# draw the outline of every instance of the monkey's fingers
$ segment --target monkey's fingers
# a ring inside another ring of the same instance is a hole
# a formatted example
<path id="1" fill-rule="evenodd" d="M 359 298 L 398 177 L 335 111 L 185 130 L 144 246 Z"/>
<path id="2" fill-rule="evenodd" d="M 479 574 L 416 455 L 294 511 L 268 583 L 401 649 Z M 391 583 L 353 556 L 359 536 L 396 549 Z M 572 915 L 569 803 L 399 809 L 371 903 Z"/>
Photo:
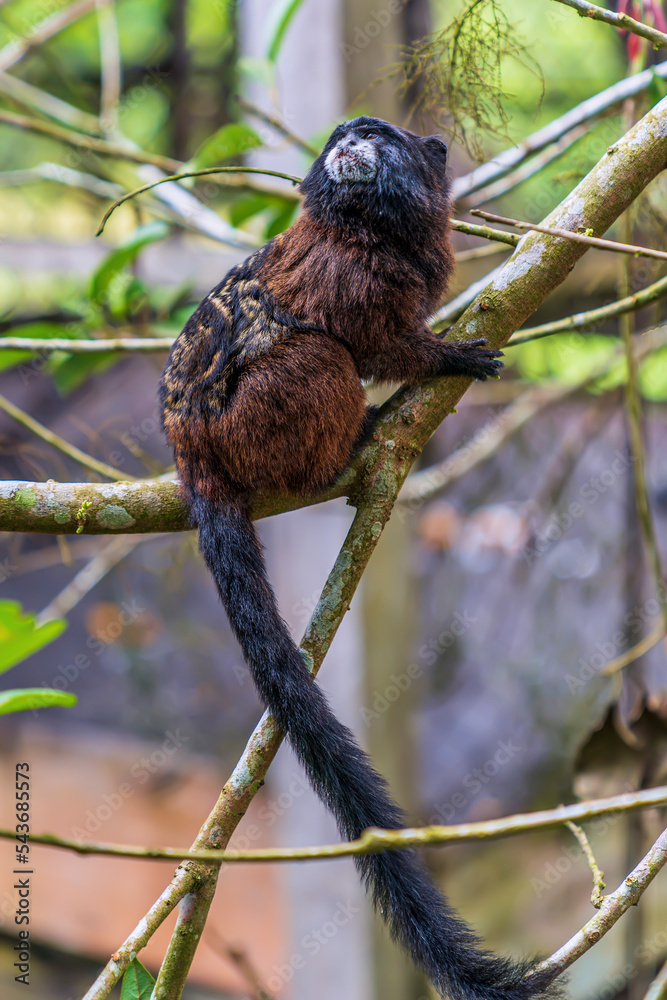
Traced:
<path id="1" fill-rule="evenodd" d="M 490 377 L 499 377 L 502 364 L 503 352 L 496 350 L 483 348 L 487 343 L 487 339 L 479 339 L 474 341 L 461 343 L 457 345 L 463 357 L 460 359 L 464 362 L 465 374 L 473 377 L 478 380 L 484 380 Z"/>

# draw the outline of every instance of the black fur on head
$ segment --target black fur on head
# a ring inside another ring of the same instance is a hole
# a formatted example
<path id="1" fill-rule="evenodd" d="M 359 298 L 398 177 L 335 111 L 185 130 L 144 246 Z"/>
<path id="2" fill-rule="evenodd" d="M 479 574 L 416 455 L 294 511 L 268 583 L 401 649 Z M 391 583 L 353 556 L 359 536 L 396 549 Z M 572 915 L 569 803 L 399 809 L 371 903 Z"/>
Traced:
<path id="1" fill-rule="evenodd" d="M 446 175 L 447 147 L 439 136 L 422 137 L 380 119 L 363 116 L 338 125 L 299 188 L 305 196 L 304 208 L 314 216 L 330 224 L 352 229 L 406 234 L 423 225 L 427 218 L 440 211 L 447 212 L 449 186 Z"/>

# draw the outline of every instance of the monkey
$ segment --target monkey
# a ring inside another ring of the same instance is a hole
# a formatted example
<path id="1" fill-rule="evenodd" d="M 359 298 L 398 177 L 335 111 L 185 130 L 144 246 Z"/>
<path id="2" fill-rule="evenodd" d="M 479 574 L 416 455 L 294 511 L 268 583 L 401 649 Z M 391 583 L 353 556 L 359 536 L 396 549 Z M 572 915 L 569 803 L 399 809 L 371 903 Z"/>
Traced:
<path id="1" fill-rule="evenodd" d="M 174 452 L 181 492 L 199 536 L 199 546 L 262 699 L 295 751 L 316 793 L 333 814 L 343 839 L 355 839 L 368 827 L 399 828 L 406 824 L 385 783 L 349 730 L 337 720 L 281 618 L 248 509 L 248 497 L 254 493 L 294 493 L 312 497 L 336 481 L 372 428 L 373 410 L 367 406 L 363 381 L 415 384 L 440 376 L 465 376 L 480 380 L 499 374 L 501 353 L 487 348 L 485 340 L 449 343 L 430 331 L 426 320 L 443 296 L 454 265 L 449 233 L 450 208 L 446 145 L 439 136 L 423 137 L 377 118 L 361 116 L 337 126 L 300 186 L 303 202 L 297 221 L 229 272 L 201 302 L 172 347 L 159 387 L 163 427 Z M 512 962 L 485 951 L 476 935 L 451 908 L 412 851 L 395 851 L 356 858 L 361 877 L 392 932 L 443 996 L 458 1000 L 517 1000 L 555 995 L 549 976 L 529 973 L 531 961 Z"/>

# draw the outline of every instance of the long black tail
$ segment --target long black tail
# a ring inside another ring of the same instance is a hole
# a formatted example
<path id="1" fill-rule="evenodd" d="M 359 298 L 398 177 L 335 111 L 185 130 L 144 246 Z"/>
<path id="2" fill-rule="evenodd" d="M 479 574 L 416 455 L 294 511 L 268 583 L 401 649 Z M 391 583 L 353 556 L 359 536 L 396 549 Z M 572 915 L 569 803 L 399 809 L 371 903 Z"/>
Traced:
<path id="1" fill-rule="evenodd" d="M 190 498 L 191 515 L 199 529 L 200 547 L 260 694 L 288 738 L 318 796 L 334 814 L 342 837 L 354 840 L 366 827 L 397 828 L 404 825 L 403 814 L 391 799 L 385 780 L 377 773 L 349 730 L 335 718 L 319 686 L 314 682 L 279 613 L 266 573 L 260 544 L 242 500 L 231 499 L 220 506 L 197 494 Z M 411 850 L 370 855 L 356 859 L 362 878 L 396 938 L 406 946 L 416 963 L 429 975 L 440 993 L 454 1000 L 520 1000 L 557 995 L 545 977 L 525 979 L 531 963 L 512 963 L 481 949 L 479 941 L 447 903 Z"/>

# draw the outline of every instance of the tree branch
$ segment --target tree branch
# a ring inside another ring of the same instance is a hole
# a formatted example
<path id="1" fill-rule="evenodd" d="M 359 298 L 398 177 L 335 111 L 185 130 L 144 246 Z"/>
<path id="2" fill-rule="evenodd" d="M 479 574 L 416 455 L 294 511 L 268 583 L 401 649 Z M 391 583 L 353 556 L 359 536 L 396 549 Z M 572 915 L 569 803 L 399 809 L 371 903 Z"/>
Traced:
<path id="1" fill-rule="evenodd" d="M 557 333 L 589 327 L 628 312 L 635 311 L 667 295 L 667 275 L 641 291 L 601 307 L 572 315 L 565 318 L 522 330 L 512 336 L 506 346 L 509 347 Z M 21 338 L 15 338 L 18 342 Z"/>
<path id="2" fill-rule="evenodd" d="M 614 12 L 600 7 L 585 0 L 556 0 L 554 1 L 568 6 L 576 10 L 580 16 L 589 18 L 607 23 L 619 29 L 633 33 L 651 42 L 655 48 L 667 47 L 667 34 L 642 22 L 636 20 L 627 14 Z"/>
<path id="3" fill-rule="evenodd" d="M 294 133 L 282 120 L 275 115 L 267 113 L 244 97 L 237 97 L 239 106 L 249 114 L 268 125 L 308 156 L 316 158 L 320 155 L 321 149 Z"/>
<path id="4" fill-rule="evenodd" d="M 103 134 L 113 135 L 118 126 L 118 110 L 122 86 L 122 68 L 117 21 L 114 0 L 96 0 L 100 54 L 101 78 L 100 123 Z"/>
<path id="5" fill-rule="evenodd" d="M 452 187 L 452 197 L 457 202 L 483 187 L 504 176 L 533 155 L 559 139 L 578 125 L 594 118 L 621 104 L 628 98 L 643 92 L 650 86 L 655 76 L 667 78 L 667 60 L 640 73 L 623 79 L 581 103 L 559 118 L 550 122 L 515 146 L 505 150 L 467 175 L 453 180 Z"/>
<path id="6" fill-rule="evenodd" d="M 60 142 L 100 154 L 141 164 L 153 165 L 170 173 L 177 172 L 182 165 L 179 161 L 163 156 L 146 152 L 123 143 L 108 141 L 102 138 L 86 135 L 63 128 L 50 122 L 14 113 L 0 108 L 0 122 L 30 131 L 45 135 Z"/>
<path id="7" fill-rule="evenodd" d="M 59 435 L 45 427 L 6 398 L 0 394 L 0 409 L 35 436 L 88 469 L 113 480 L 121 480 L 126 478 L 115 468 L 94 458 L 68 442 Z"/>
<path id="8" fill-rule="evenodd" d="M 179 181 L 183 179 L 228 173 L 256 174 L 272 176 L 288 180 L 294 185 L 301 182 L 301 178 L 284 172 L 267 169 L 242 166 L 221 166 L 177 173 L 162 177 L 126 193 L 122 197 L 115 201 L 105 213 L 95 234 L 97 236 L 101 235 L 110 216 L 120 205 L 137 196 L 165 183 Z"/>
<path id="9" fill-rule="evenodd" d="M 19 62 L 30 50 L 46 41 L 94 9 L 96 0 L 77 0 L 49 16 L 37 24 L 22 38 L 18 38 L 7 44 L 0 52 L 0 71 L 4 71 Z"/>
<path id="10" fill-rule="evenodd" d="M 476 467 L 492 455 L 513 435 L 539 412 L 594 383 L 617 363 L 621 353 L 620 349 L 592 373 L 579 381 L 569 385 L 544 383 L 529 389 L 493 418 L 474 435 L 472 439 L 440 462 L 411 475 L 406 482 L 398 498 L 398 503 L 412 505 L 421 503 L 439 493 L 464 474 Z M 653 351 L 659 349 L 667 343 L 667 331 L 653 331 L 654 336 L 647 335 L 634 347 L 633 354 L 634 358 L 642 358 Z M 510 338 L 508 346 L 514 341 Z"/>
<path id="11" fill-rule="evenodd" d="M 604 891 L 605 887 L 604 874 L 599 867 L 596 860 L 588 838 L 582 828 L 572 821 L 566 823 L 567 828 L 571 831 L 579 843 L 587 862 L 593 878 L 593 888 L 591 896 L 591 902 L 594 907 L 600 908 L 604 900 Z"/>
<path id="12" fill-rule="evenodd" d="M 530 231 L 543 233 L 579 242 L 608 251 L 627 254 L 633 256 L 640 256 L 667 260 L 667 251 L 663 251 L 599 238 L 578 232 L 556 227 L 547 227 L 502 217 L 479 209 L 474 209 L 469 213 L 493 221 Z M 616 151 L 616 147 L 610 147 L 607 152 L 611 155 Z"/>
<path id="13" fill-rule="evenodd" d="M 516 814 L 497 819 L 446 826 L 436 825 L 426 827 L 384 830 L 368 829 L 357 840 L 316 847 L 276 849 L 271 848 L 243 851 L 207 849 L 188 850 L 166 847 L 151 847 L 75 841 L 52 834 L 30 834 L 31 843 L 70 851 L 82 855 L 95 855 L 146 860 L 188 860 L 236 863 L 296 862 L 359 856 L 422 846 L 440 846 L 449 844 L 497 839 L 561 827 L 564 823 L 571 828 L 575 822 L 586 822 L 601 816 L 626 813 L 667 805 L 667 785 L 530 813 Z M 15 830 L 0 828 L 0 839 L 15 839 Z"/>
<path id="14" fill-rule="evenodd" d="M 667 963 L 666 961 L 661 970 L 646 994 L 644 1000 L 666 1000 L 667 996 Z"/>
<path id="15" fill-rule="evenodd" d="M 564 971 L 598 942 L 614 925 L 629 908 L 637 903 L 648 886 L 667 862 L 667 830 L 665 830 L 639 864 L 624 880 L 615 892 L 605 897 L 601 907 L 588 923 L 564 945 L 548 959 L 537 967 L 536 972 L 548 971 L 558 975 Z"/>

